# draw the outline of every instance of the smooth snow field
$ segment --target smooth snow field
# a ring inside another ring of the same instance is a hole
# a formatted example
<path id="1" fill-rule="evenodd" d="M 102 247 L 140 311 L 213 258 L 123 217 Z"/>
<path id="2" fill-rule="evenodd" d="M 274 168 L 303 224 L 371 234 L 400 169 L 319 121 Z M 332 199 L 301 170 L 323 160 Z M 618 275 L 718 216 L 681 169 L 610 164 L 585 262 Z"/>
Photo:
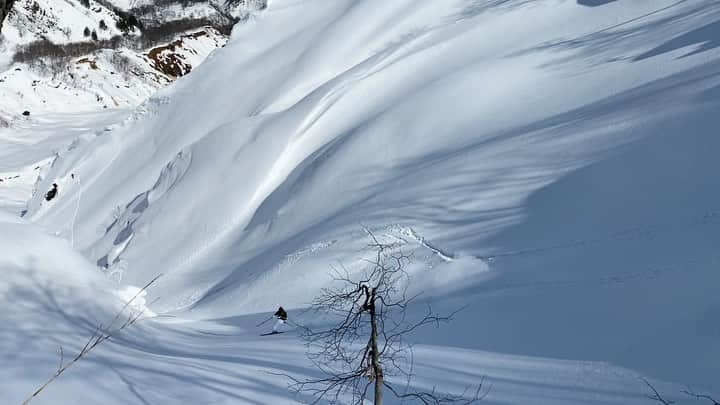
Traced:
<path id="1" fill-rule="evenodd" d="M 313 402 L 313 397 L 291 393 L 285 375 L 319 376 L 297 331 L 261 337 L 273 324 L 255 327 L 283 305 L 294 323 L 321 324 L 329 319 L 311 317 L 303 310 L 331 281 L 331 265 L 359 275 L 369 254 L 367 230 L 411 254 L 409 290 L 421 294 L 409 316 L 422 316 L 429 303 L 437 313 L 457 312 L 450 324 L 417 329 L 406 340 L 414 345 L 412 389 L 459 393 L 483 381 L 488 390 L 482 404 L 653 404 L 645 378 L 668 400 L 681 404 L 712 403 L 682 394 L 685 389 L 720 397 L 720 1 L 706 0 L 271 0 L 267 8 L 235 26 L 230 42 L 192 72 L 131 110 L 113 109 L 98 113 L 33 114 L 0 130 L 0 404 L 19 404 L 58 369 L 60 346 L 66 360 L 76 355 L 99 324 L 107 325 L 130 297 L 157 275 L 163 274 L 129 309 L 143 316 L 75 364 L 32 400 L 31 404 L 284 404 Z M 57 183 L 58 195 L 49 202 L 43 197 Z M 386 392 L 386 403 L 401 403 Z"/>

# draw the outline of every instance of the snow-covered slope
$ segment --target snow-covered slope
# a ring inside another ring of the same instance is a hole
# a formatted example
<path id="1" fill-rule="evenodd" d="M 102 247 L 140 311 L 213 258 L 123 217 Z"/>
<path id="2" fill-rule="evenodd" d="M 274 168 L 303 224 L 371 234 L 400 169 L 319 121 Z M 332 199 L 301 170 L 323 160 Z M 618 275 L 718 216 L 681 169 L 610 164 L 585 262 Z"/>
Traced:
<path id="1" fill-rule="evenodd" d="M 178 77 L 188 73 L 202 62 L 211 52 L 225 44 L 226 37 L 210 26 L 163 45 L 151 48 L 145 53 L 126 48 L 98 50 L 87 55 L 69 59 L 58 73 L 51 68 L 44 68 L 43 64 L 14 64 L 6 71 L 0 74 L 0 116 L 6 115 L 9 121 L 17 123 L 32 118 L 37 114 L 64 112 L 78 112 L 120 107 L 129 108 L 136 106 Z M 24 111 L 31 113 L 29 118 L 20 117 Z"/>
<path id="2" fill-rule="evenodd" d="M 176 78 L 185 74 L 198 65 L 214 50 L 225 44 L 229 28 L 236 21 L 247 17 L 251 11 L 261 9 L 262 3 L 240 4 L 224 7 L 209 1 L 184 2 L 166 1 L 159 4 L 150 4 L 107 1 L 53 0 L 20 0 L 15 2 L 0 35 L 0 116 L 6 123 L 15 121 L 27 110 L 31 115 L 62 111 L 84 111 L 120 107 L 134 107 Z"/>
<path id="3" fill-rule="evenodd" d="M 357 272 L 367 239 L 362 225 L 416 253 L 410 272 L 413 287 L 441 312 L 468 305 L 449 327 L 415 334 L 417 385 L 458 391 L 486 376 L 494 385 L 485 403 L 596 404 L 646 403 L 646 387 L 637 377 L 648 377 L 673 400 L 687 383 L 711 393 L 720 391 L 720 336 L 717 328 L 720 252 L 720 166 L 717 162 L 720 52 L 720 5 L 713 1 L 435 1 L 275 0 L 262 12 L 236 28 L 228 45 L 195 70 L 116 123 L 91 126 L 68 144 L 36 158 L 53 160 L 35 184 L 24 218 L 63 238 L 121 286 L 140 286 L 160 273 L 165 274 L 149 293 L 153 310 L 184 322 L 148 322 L 102 351 L 101 358 L 59 381 L 43 400 L 53 403 L 53 393 L 89 401 L 108 391 L 117 403 L 278 403 L 308 400 L 287 395 L 281 377 L 256 371 L 312 373 L 300 342 L 292 335 L 273 341 L 258 339 L 254 325 L 280 304 L 295 310 L 307 304 L 328 282 L 329 265 L 339 262 Z M 53 355 L 50 351 L 27 376 L 2 378 L 16 399 L 29 390 Z M 59 121 L 36 122 L 28 134 L 43 133 Z M 54 182 L 59 185 L 58 197 L 47 203 L 42 197 Z M 100 383 L 87 389 L 89 376 Z"/>
<path id="4" fill-rule="evenodd" d="M 121 34 L 115 23 L 117 18 L 111 9 L 101 4 L 93 2 L 92 7 L 84 7 L 80 1 L 26 0 L 16 0 L 12 12 L 8 14 L 7 20 L 3 26 L 2 32 L 6 41 L 14 45 L 24 44 L 44 38 L 58 44 L 62 43 L 88 40 L 83 31 L 85 26 L 95 31 L 99 39 L 108 39 L 115 35 Z M 100 20 L 105 22 L 104 29 L 100 29 Z"/>
<path id="5" fill-rule="evenodd" d="M 174 22 L 185 20 L 196 20 L 204 18 L 210 20 L 227 19 L 223 14 L 227 11 L 216 2 L 207 0 L 188 1 L 180 0 L 165 0 L 160 2 L 116 0 L 16 0 L 2 29 L 6 41 L 14 45 L 20 45 L 43 39 L 47 39 L 57 44 L 87 41 L 89 36 L 84 31 L 85 26 L 96 33 L 97 40 L 106 40 L 128 32 L 121 24 L 124 17 L 128 20 L 130 15 L 144 28 L 154 28 Z M 252 10 L 263 8 L 261 3 L 254 2 L 250 4 L 238 4 L 236 13 L 241 16 Z M 141 36 L 141 28 L 130 24 L 129 34 L 134 37 Z"/>

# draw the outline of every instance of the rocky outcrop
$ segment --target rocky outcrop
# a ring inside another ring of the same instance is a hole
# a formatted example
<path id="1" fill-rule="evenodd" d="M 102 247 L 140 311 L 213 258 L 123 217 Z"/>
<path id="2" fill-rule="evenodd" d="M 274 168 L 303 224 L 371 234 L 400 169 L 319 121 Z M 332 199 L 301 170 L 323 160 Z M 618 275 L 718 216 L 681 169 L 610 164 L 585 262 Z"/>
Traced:
<path id="1" fill-rule="evenodd" d="M 129 109 L 136 106 L 160 88 L 197 67 L 213 50 L 224 46 L 234 25 L 248 19 L 250 15 L 265 7 L 265 0 L 242 0 L 232 3 L 221 0 L 93 0 L 87 8 L 85 0 L 0 0 L 0 14 L 4 19 L 0 41 L 0 127 L 12 125 L 13 120 L 28 120 L 20 115 L 25 111 L 31 112 L 33 117 L 62 108 L 65 111 L 103 109 L 118 106 Z M 86 32 L 97 33 L 97 37 L 87 36 Z M 5 12 L 12 6 L 11 15 Z"/>

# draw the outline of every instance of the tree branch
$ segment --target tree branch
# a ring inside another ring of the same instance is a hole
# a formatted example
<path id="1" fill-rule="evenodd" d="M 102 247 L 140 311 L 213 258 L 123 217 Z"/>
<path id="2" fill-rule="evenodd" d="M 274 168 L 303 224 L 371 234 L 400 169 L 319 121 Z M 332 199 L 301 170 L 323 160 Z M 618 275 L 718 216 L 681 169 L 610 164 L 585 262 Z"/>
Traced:
<path id="1" fill-rule="evenodd" d="M 646 378 L 640 377 L 640 378 L 653 392 L 653 394 L 647 394 L 646 397 L 650 399 L 661 403 L 665 405 L 670 405 L 674 404 L 674 401 L 666 400 Z"/>
<path id="2" fill-rule="evenodd" d="M 698 400 L 704 400 L 708 401 L 712 403 L 712 405 L 720 405 L 720 403 L 711 396 L 706 394 L 700 394 L 695 392 L 689 387 L 688 386 L 686 390 L 682 390 L 681 392 Z"/>
<path id="3" fill-rule="evenodd" d="M 136 315 L 131 314 L 127 320 L 115 329 L 111 329 L 115 323 L 129 306 L 136 299 L 161 277 L 162 273 L 150 281 L 129 300 L 125 303 L 112 320 L 105 331 L 102 324 L 98 324 L 90 337 L 75 357 L 65 364 L 64 359 L 64 351 L 61 345 L 59 352 L 60 361 L 57 369 L 53 375 L 40 386 L 27 398 L 21 404 L 26 405 L 37 396 L 50 384 L 58 378 L 70 367 L 89 353 L 100 344 L 109 339 L 115 334 L 129 326 L 133 325 L 140 317 L 143 312 L 141 311 Z"/>
<path id="4" fill-rule="evenodd" d="M 338 399 L 348 394 L 352 399 L 351 404 L 362 404 L 367 399 L 370 385 L 375 385 L 375 401 L 381 401 L 381 391 L 385 388 L 399 399 L 414 399 L 427 404 L 472 403 L 485 397 L 483 381 L 472 395 L 466 391 L 460 395 L 440 394 L 434 390 L 427 392 L 398 392 L 384 377 L 398 375 L 407 377 L 409 385 L 412 374 L 408 369 L 408 353 L 412 354 L 410 345 L 403 341 L 406 335 L 425 325 L 449 322 L 461 308 L 446 316 L 434 314 L 430 305 L 420 319 L 409 321 L 408 310 L 420 294 L 411 296 L 407 294 L 410 278 L 405 268 L 412 259 L 412 255 L 403 253 L 398 244 L 383 243 L 368 227 L 362 228 L 370 237 L 367 247 L 372 250 L 372 259 L 363 259 L 368 265 L 359 275 L 352 275 L 342 264 L 331 267 L 333 285 L 323 289 L 307 311 L 337 317 L 337 323 L 317 331 L 305 327 L 302 335 L 308 348 L 307 356 L 323 376 L 315 379 L 303 379 L 287 376 L 291 380 L 290 388 L 298 394 L 310 394 L 316 403 L 324 398 Z"/>

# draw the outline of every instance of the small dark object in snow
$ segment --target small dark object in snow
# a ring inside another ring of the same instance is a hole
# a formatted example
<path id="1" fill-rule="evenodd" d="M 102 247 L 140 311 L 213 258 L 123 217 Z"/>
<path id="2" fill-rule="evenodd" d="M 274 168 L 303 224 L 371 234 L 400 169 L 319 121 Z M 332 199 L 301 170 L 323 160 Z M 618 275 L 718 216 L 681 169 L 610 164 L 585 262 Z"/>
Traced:
<path id="1" fill-rule="evenodd" d="M 28 116 L 30 115 L 30 111 L 26 110 L 21 114 L 24 116 Z"/>
<path id="2" fill-rule="evenodd" d="M 286 333 L 284 332 L 280 332 L 272 331 L 274 332 L 270 332 L 259 335 L 262 336 L 266 336 L 279 334 Z"/>
<path id="3" fill-rule="evenodd" d="M 46 193 L 45 197 L 46 201 L 49 201 L 53 199 L 57 194 L 58 189 L 56 183 L 53 183 L 53 188 Z"/>
<path id="4" fill-rule="evenodd" d="M 286 321 L 288 317 L 287 312 L 284 310 L 282 306 L 281 305 L 274 315 L 276 317 L 284 321 Z"/>

